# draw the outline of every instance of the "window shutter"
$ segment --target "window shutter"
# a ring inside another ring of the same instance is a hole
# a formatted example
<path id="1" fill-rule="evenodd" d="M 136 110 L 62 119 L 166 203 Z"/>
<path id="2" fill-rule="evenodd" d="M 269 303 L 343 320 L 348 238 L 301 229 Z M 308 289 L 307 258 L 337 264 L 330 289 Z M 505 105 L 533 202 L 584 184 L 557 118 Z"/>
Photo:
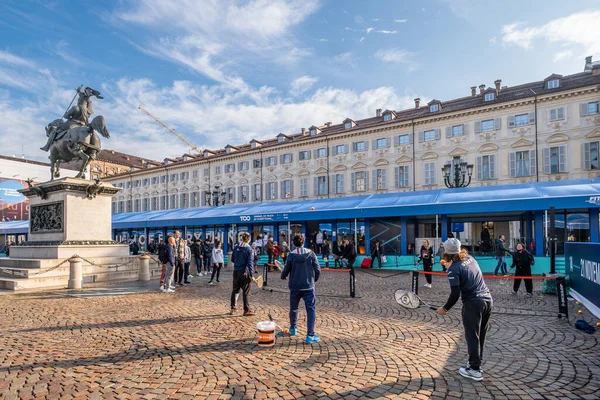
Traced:
<path id="1" fill-rule="evenodd" d="M 272 165 L 277 165 L 277 158 L 275 155 L 273 158 L 274 164 Z"/>
<path id="2" fill-rule="evenodd" d="M 424 175 L 424 179 L 425 185 L 427 185 L 431 184 L 429 180 L 429 163 L 424 163 L 423 166 Z"/>
<path id="3" fill-rule="evenodd" d="M 377 169 L 373 170 L 372 171 L 372 182 L 373 182 L 372 186 L 375 191 L 378 187 L 377 186 Z"/>
<path id="4" fill-rule="evenodd" d="M 385 138 L 385 147 L 388 148 L 390 147 L 391 143 L 391 141 L 389 137 L 387 138 Z"/>
<path id="5" fill-rule="evenodd" d="M 377 149 L 378 148 L 377 145 L 377 139 L 373 139 L 372 142 L 372 147 L 373 149 Z"/>
<path id="6" fill-rule="evenodd" d="M 387 178 L 386 174 L 387 170 L 385 169 L 383 169 L 382 172 L 382 189 L 387 189 Z"/>
<path id="7" fill-rule="evenodd" d="M 306 155 L 307 159 L 311 159 L 311 153 L 310 151 L 306 151 Z"/>
<path id="8" fill-rule="evenodd" d="M 242 203 L 242 187 L 240 187 L 238 191 L 238 203 Z"/>
<path id="9" fill-rule="evenodd" d="M 510 128 L 514 128 L 515 126 L 515 116 L 513 115 L 509 116 L 508 117 L 508 127 Z"/>
<path id="10" fill-rule="evenodd" d="M 295 183 L 293 179 L 291 182 L 290 189 L 290 195 L 293 199 L 294 195 L 294 187 Z"/>
<path id="11" fill-rule="evenodd" d="M 549 121 L 553 121 L 557 119 L 558 115 L 558 110 L 560 109 L 553 109 L 549 110 Z"/>
<path id="12" fill-rule="evenodd" d="M 591 170 L 591 154 L 590 156 L 591 151 L 590 147 L 590 143 L 584 143 L 582 144 L 583 162 L 583 169 L 586 170 Z"/>
<path id="13" fill-rule="evenodd" d="M 286 155 L 282 154 L 279 158 L 280 158 L 280 163 L 283 164 L 284 162 L 284 156 Z"/>
<path id="14" fill-rule="evenodd" d="M 356 176 L 355 172 L 352 172 L 351 175 L 351 190 L 352 192 L 356 192 Z"/>
<path id="15" fill-rule="evenodd" d="M 395 172 L 395 187 L 398 188 L 400 187 L 400 167 L 397 166 L 394 168 Z"/>
<path id="16" fill-rule="evenodd" d="M 409 144 L 413 144 L 413 136 L 415 135 L 411 134 L 410 134 L 408 135 L 409 139 Z"/>
<path id="17" fill-rule="evenodd" d="M 419 137 L 419 143 L 424 142 L 424 132 L 422 131 L 418 133 Z"/>
<path id="18" fill-rule="evenodd" d="M 314 195 L 318 195 L 318 177 L 314 177 Z"/>
<path id="19" fill-rule="evenodd" d="M 475 133 L 481 133 L 481 121 L 476 121 L 475 124 Z"/>
<path id="20" fill-rule="evenodd" d="M 332 146 L 332 153 L 333 155 L 337 155 L 337 148 L 336 146 Z"/>
<path id="21" fill-rule="evenodd" d="M 358 143 L 354 142 L 352 144 L 352 152 L 356 152 L 357 150 L 357 144 Z"/>
<path id="22" fill-rule="evenodd" d="M 543 151 L 543 162 L 544 174 L 550 174 L 551 169 L 550 168 L 550 148 L 544 148 Z"/>
<path id="23" fill-rule="evenodd" d="M 532 175 L 532 176 L 537 174 L 537 163 L 536 152 L 535 150 L 531 150 L 529 151 L 530 169 L 530 175 Z"/>
<path id="24" fill-rule="evenodd" d="M 435 130 L 435 139 L 438 140 L 441 138 L 441 130 L 442 129 L 438 128 L 436 129 Z"/>
<path id="25" fill-rule="evenodd" d="M 501 118 L 496 118 L 494 124 L 495 131 L 496 130 L 500 130 L 501 128 Z"/>
<path id="26" fill-rule="evenodd" d="M 364 175 L 365 179 L 364 178 L 365 184 L 365 191 L 369 191 L 369 186 L 368 171 L 364 171 Z"/>
<path id="27" fill-rule="evenodd" d="M 281 181 L 280 185 L 281 187 L 280 193 L 280 197 L 281 199 L 285 199 L 286 198 L 285 193 L 285 181 Z"/>
<path id="28" fill-rule="evenodd" d="M 476 179 L 478 180 L 482 180 L 483 175 L 482 172 L 482 158 L 483 157 L 479 156 L 477 157 L 476 158 Z"/>
<path id="29" fill-rule="evenodd" d="M 495 163 L 496 165 L 496 155 L 489 155 L 489 171 L 490 179 L 496 179 L 496 168 Z"/>
<path id="30" fill-rule="evenodd" d="M 332 194 L 336 194 L 336 190 L 335 186 L 336 182 L 336 175 L 333 175 L 331 180 L 330 183 L 330 193 Z"/>
<path id="31" fill-rule="evenodd" d="M 318 149 L 314 149 L 316 150 L 313 150 L 313 158 L 317 159 L 318 157 Z"/>
<path id="32" fill-rule="evenodd" d="M 509 154 L 509 176 L 512 177 L 516 177 L 516 153 L 512 152 L 510 153 Z"/>
<path id="33" fill-rule="evenodd" d="M 536 122 L 536 116 L 535 112 L 531 112 L 531 114 L 530 112 L 528 117 L 529 121 L 529 124 L 535 124 Z"/>
<path id="34" fill-rule="evenodd" d="M 276 199 L 278 198 L 278 186 L 275 181 L 275 183 L 273 185 L 274 193 L 272 193 L 272 197 Z"/>
<path id="35" fill-rule="evenodd" d="M 559 149 L 559 172 L 563 173 L 566 172 L 566 146 L 560 146 Z"/>
<path id="36" fill-rule="evenodd" d="M 364 143 L 364 149 L 367 150 L 369 149 L 369 144 L 368 140 L 363 141 Z M 375 148 L 376 148 L 376 146 L 372 146 Z"/>
<path id="37" fill-rule="evenodd" d="M 452 136 L 452 126 L 448 126 L 447 128 L 446 126 L 446 136 L 447 138 L 451 138 Z"/>
<path id="38" fill-rule="evenodd" d="M 347 154 L 349 153 L 349 146 L 350 145 L 346 144 L 344 146 L 344 153 Z"/>
<path id="39" fill-rule="evenodd" d="M 580 117 L 583 117 L 588 115 L 588 104 L 586 103 L 580 103 L 579 106 L 580 113 Z"/>
<path id="40" fill-rule="evenodd" d="M 344 174 L 340 174 L 340 193 L 345 193 L 344 182 L 345 176 Z"/>
<path id="41" fill-rule="evenodd" d="M 238 168 L 240 171 L 244 168 L 242 166 L 243 162 L 239 162 L 238 164 Z"/>
<path id="42" fill-rule="evenodd" d="M 401 136 L 397 135 L 395 136 L 394 137 L 394 147 L 398 147 L 400 144 L 400 137 Z"/>
<path id="43" fill-rule="evenodd" d="M 404 174 L 404 178 L 403 187 L 408 187 L 409 185 L 409 175 L 410 167 L 408 166 L 404 166 L 403 169 Z"/>
<path id="44" fill-rule="evenodd" d="M 564 119 L 566 120 L 568 116 L 568 106 L 564 107 L 559 108 L 558 114 L 559 118 Z"/>
<path id="45" fill-rule="evenodd" d="M 463 129 L 463 135 L 466 136 L 468 134 L 467 129 L 467 124 L 464 124 L 462 125 Z"/>

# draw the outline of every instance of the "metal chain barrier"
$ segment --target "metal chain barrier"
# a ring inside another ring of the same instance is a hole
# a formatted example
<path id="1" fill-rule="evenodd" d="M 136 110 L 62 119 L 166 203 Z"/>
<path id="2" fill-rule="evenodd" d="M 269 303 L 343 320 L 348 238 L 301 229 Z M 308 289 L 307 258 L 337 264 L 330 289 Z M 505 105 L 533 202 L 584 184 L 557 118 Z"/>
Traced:
<path id="1" fill-rule="evenodd" d="M 105 265 L 97 264 L 83 257 L 77 256 L 79 255 L 74 255 L 72 258 L 78 257 L 79 258 L 91 265 L 99 267 L 113 268 L 117 269 L 121 267 L 125 266 L 137 261 L 138 257 L 135 256 L 131 258 L 132 259 L 124 263 L 115 265 Z"/>
<path id="2" fill-rule="evenodd" d="M 39 275 L 47 273 L 56 269 L 67 263 L 69 263 L 69 259 L 67 259 L 62 262 L 50 268 L 33 273 L 32 273 L 25 275 L 25 271 L 15 271 L 11 269 L 1 268 L 0 269 L 0 270 L 3 274 L 20 277 L 27 277 Z"/>

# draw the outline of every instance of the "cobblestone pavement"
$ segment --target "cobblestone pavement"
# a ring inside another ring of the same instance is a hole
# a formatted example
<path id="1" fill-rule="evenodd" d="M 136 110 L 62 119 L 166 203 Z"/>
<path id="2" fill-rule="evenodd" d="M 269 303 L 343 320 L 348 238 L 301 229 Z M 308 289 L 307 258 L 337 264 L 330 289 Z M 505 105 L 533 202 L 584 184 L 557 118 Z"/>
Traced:
<path id="1" fill-rule="evenodd" d="M 323 342 L 312 345 L 304 345 L 305 323 L 300 323 L 298 336 L 279 340 L 273 348 L 256 347 L 255 324 L 271 313 L 277 322 L 286 326 L 288 297 L 285 292 L 253 289 L 252 304 L 257 312 L 256 318 L 228 314 L 231 283 L 228 275 L 220 285 L 208 286 L 205 278 L 194 278 L 194 283 L 170 295 L 154 291 L 118 296 L 71 297 L 61 292 L 32 293 L 0 297 L 0 399 L 110 398 L 182 399 L 275 398 L 279 399 L 434 398 L 513 399 L 600 398 L 600 363 L 598 335 L 587 335 L 555 317 L 505 314 L 494 314 L 484 358 L 484 381 L 476 382 L 462 378 L 456 371 L 467 362 L 459 306 L 443 317 L 424 307 L 414 310 L 400 308 L 393 299 L 395 289 L 409 287 L 410 275 L 402 274 L 385 279 L 357 271 L 357 298 L 335 297 L 347 294 L 348 273 L 325 272 L 318 286 L 317 331 Z M 439 283 L 441 294 L 447 288 Z"/>

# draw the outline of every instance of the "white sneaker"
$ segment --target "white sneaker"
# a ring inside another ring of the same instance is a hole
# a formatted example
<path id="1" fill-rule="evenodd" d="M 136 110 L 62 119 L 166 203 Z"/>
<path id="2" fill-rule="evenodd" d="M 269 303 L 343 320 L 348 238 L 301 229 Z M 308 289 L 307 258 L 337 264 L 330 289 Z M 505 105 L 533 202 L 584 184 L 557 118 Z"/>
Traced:
<path id="1" fill-rule="evenodd" d="M 188 274 L 188 278 L 187 276 L 188 280 L 189 280 L 193 278 L 194 277 L 190 274 L 189 276 Z"/>
<path id="2" fill-rule="evenodd" d="M 171 285 L 170 284 L 169 289 L 173 290 L 177 288 L 176 287 Z"/>
<path id="3" fill-rule="evenodd" d="M 164 285 L 160 285 L 159 290 L 163 291 L 164 293 L 165 289 Z"/>
<path id="4" fill-rule="evenodd" d="M 475 380 L 475 381 L 479 381 L 483 380 L 483 376 L 481 372 L 481 371 L 470 369 L 472 368 L 460 368 L 459 371 L 460 375 L 467 378 Z"/>
<path id="5" fill-rule="evenodd" d="M 210 283 L 209 281 L 209 285 L 213 285 L 215 284 L 211 281 Z"/>
<path id="6" fill-rule="evenodd" d="M 174 293 L 175 291 L 175 290 L 168 288 L 170 289 L 168 289 L 163 292 L 168 293 Z"/>
<path id="7" fill-rule="evenodd" d="M 428 283 L 426 283 L 422 286 L 427 287 L 428 287 Z"/>
<path id="8" fill-rule="evenodd" d="M 199 275 L 197 276 L 203 276 L 203 273 L 201 272 L 197 274 Z"/>

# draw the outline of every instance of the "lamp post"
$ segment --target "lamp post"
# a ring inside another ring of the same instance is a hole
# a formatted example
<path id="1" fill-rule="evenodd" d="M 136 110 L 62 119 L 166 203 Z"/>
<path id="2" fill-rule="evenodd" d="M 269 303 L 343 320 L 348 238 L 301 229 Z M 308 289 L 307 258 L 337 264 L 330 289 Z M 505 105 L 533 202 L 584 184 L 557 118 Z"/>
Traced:
<path id="1" fill-rule="evenodd" d="M 212 191 L 210 190 L 204 192 L 205 196 L 206 203 L 208 206 L 212 206 L 217 207 L 226 204 L 226 191 L 221 190 L 221 186 L 217 184 Z"/>
<path id="2" fill-rule="evenodd" d="M 460 156 L 455 156 L 452 161 L 448 162 L 442 167 L 442 171 L 446 187 L 451 188 L 456 188 L 467 187 L 471 182 L 473 170 L 473 164 L 468 164 L 464 161 L 461 162 Z M 454 176 L 452 176 L 452 169 L 454 166 Z"/>

